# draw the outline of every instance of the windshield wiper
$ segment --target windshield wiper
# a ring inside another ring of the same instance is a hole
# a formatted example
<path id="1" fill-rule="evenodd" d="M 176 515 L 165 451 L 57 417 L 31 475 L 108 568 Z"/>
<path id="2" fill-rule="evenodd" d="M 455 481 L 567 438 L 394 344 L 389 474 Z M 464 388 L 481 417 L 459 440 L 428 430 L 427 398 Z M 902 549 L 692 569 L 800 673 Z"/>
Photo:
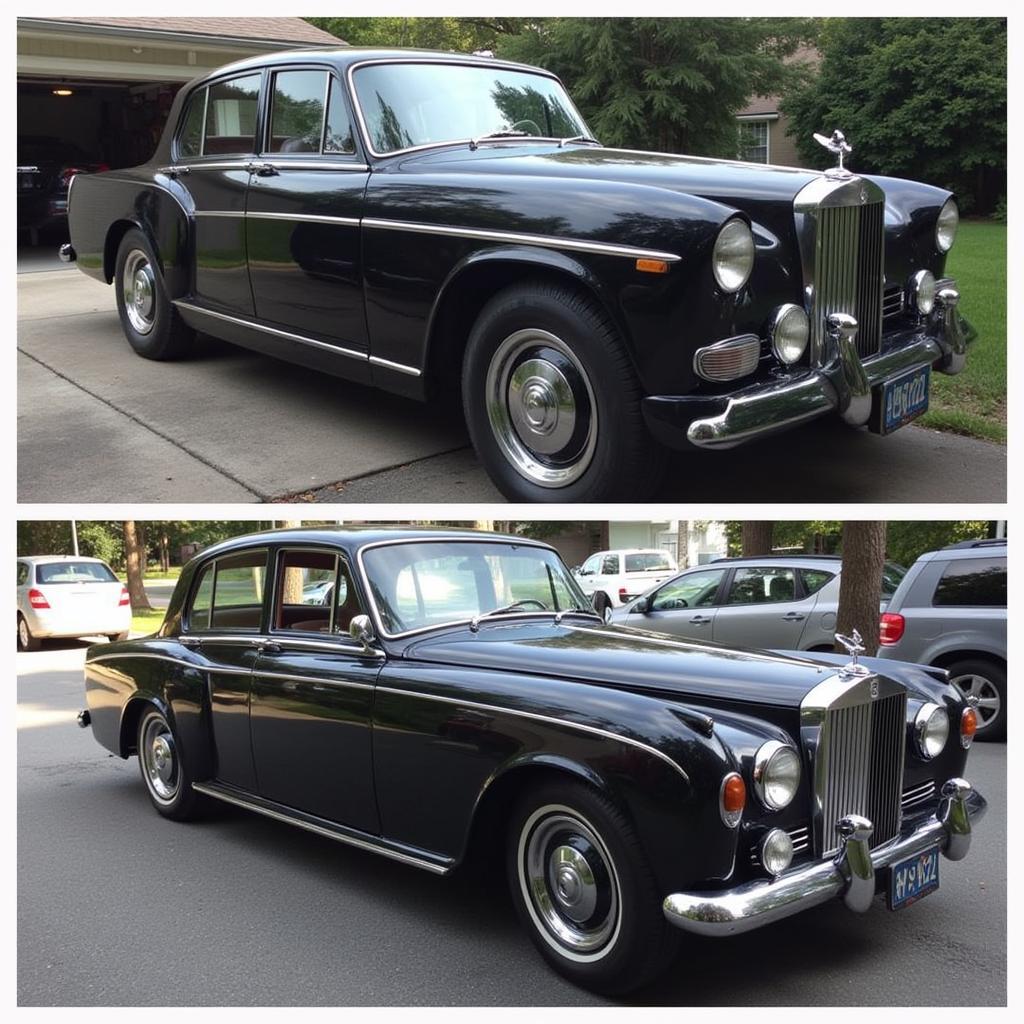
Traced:
<path id="1" fill-rule="evenodd" d="M 558 612 L 555 617 L 555 622 L 560 623 L 562 617 L 568 614 L 578 614 L 596 618 L 603 623 L 604 621 L 603 617 L 592 608 L 571 607 L 573 608 L 564 609 Z"/>
<path id="2" fill-rule="evenodd" d="M 545 612 L 549 614 L 555 614 L 541 602 L 534 599 L 524 599 L 475 615 L 470 622 L 470 628 L 474 633 L 478 630 L 480 622 L 491 617 L 515 611 L 519 609 L 526 604 L 533 604 L 541 606 L 534 610 L 541 612 Z"/>
<path id="3" fill-rule="evenodd" d="M 470 150 L 475 150 L 482 141 L 510 138 L 530 137 L 530 133 L 522 130 L 508 129 L 487 134 L 470 140 L 469 144 Z"/>
<path id="4" fill-rule="evenodd" d="M 578 135 L 576 136 L 563 138 L 559 140 L 559 148 L 563 148 L 570 143 L 585 143 L 600 146 L 604 145 L 598 140 L 586 135 Z"/>

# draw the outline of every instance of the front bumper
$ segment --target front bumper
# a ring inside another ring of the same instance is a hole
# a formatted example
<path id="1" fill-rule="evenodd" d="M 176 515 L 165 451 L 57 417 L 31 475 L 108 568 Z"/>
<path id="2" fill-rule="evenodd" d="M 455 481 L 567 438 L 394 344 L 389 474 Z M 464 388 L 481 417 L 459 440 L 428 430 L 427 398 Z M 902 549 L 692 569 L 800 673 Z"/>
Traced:
<path id="1" fill-rule="evenodd" d="M 862 912 L 868 909 L 876 893 L 875 871 L 938 845 L 946 859 L 959 860 L 968 854 L 973 824 L 985 815 L 988 803 L 963 779 L 953 778 L 944 784 L 937 814 L 907 833 L 873 851 L 868 848 L 872 824 L 856 814 L 844 818 L 839 830 L 845 835 L 838 854 L 832 860 L 820 861 L 772 879 L 758 879 L 729 890 L 674 893 L 665 898 L 662 911 L 671 923 L 689 932 L 710 936 L 725 936 L 750 931 L 841 896 L 849 909 Z"/>
<path id="2" fill-rule="evenodd" d="M 642 401 L 646 425 L 657 440 L 670 447 L 729 448 L 800 424 L 834 411 L 853 426 L 865 425 L 870 415 L 872 387 L 907 370 L 926 365 L 946 374 L 958 374 L 965 366 L 967 347 L 976 339 L 977 331 L 958 311 L 959 291 L 948 283 L 939 289 L 935 310 L 918 329 L 901 332 L 877 355 L 862 361 L 856 351 L 854 334 L 838 331 L 824 366 L 750 385 L 727 395 L 649 396 Z"/>

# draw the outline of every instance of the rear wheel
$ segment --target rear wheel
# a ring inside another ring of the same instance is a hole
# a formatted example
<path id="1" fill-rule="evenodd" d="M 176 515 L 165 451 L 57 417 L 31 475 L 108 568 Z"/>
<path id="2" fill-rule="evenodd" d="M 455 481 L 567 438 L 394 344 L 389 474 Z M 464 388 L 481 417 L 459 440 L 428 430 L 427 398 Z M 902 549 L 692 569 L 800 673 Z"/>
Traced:
<path id="1" fill-rule="evenodd" d="M 667 966 L 677 947 L 678 935 L 661 913 L 661 896 L 631 824 L 611 802 L 583 783 L 548 783 L 525 795 L 517 805 L 510 825 L 507 862 L 510 889 L 520 918 L 542 956 L 556 971 L 583 987 L 606 993 L 621 993 L 647 984 Z"/>
<path id="2" fill-rule="evenodd" d="M 964 659 L 949 666 L 950 679 L 965 695 L 977 698 L 976 710 L 978 719 L 977 739 L 998 741 L 1006 739 L 1006 673 L 1004 668 L 994 662 L 983 659 Z"/>
<path id="3" fill-rule="evenodd" d="M 137 748 L 141 774 L 154 807 L 163 816 L 177 820 L 185 820 L 195 817 L 200 805 L 199 795 L 192 788 L 192 778 L 182 757 L 179 741 L 167 719 L 159 709 L 151 708 L 143 713 L 138 723 Z"/>
<path id="4" fill-rule="evenodd" d="M 118 310 L 124 333 L 135 352 L 147 359 L 168 360 L 184 357 L 192 350 L 196 332 L 184 322 L 167 295 L 157 260 L 145 235 L 137 229 L 129 229 L 121 241 L 116 259 L 114 280 Z"/>
<path id="5" fill-rule="evenodd" d="M 32 634 L 31 630 L 26 619 L 20 613 L 17 617 L 17 627 L 18 649 L 24 651 L 36 651 L 40 649 L 41 643 L 40 639 Z"/>

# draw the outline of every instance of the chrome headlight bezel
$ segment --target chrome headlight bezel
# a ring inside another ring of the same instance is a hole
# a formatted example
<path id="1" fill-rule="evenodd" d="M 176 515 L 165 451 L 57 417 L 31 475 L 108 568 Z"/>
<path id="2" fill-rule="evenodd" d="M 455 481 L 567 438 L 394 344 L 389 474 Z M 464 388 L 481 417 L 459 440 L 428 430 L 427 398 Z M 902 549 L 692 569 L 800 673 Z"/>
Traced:
<path id="1" fill-rule="evenodd" d="M 806 351 L 810 334 L 810 322 L 806 312 L 802 307 L 792 303 L 787 303 L 778 307 L 773 314 L 768 327 L 768 334 L 773 353 L 782 364 L 788 366 L 796 364 Z M 787 322 L 791 324 L 795 321 L 801 324 L 802 340 L 797 351 L 782 335 L 787 329 Z M 786 349 L 788 342 L 791 347 Z"/>
<path id="2" fill-rule="evenodd" d="M 949 715 L 945 708 L 932 702 L 927 702 L 921 706 L 914 718 L 913 732 L 917 753 L 925 760 L 932 760 L 944 750 L 949 737 L 950 728 Z"/>
<path id="3" fill-rule="evenodd" d="M 727 221 L 721 228 L 715 241 L 712 253 L 712 268 L 716 283 L 721 290 L 727 294 L 733 294 L 741 290 L 747 283 L 753 270 L 756 249 L 751 229 L 742 219 L 735 217 Z"/>
<path id="4" fill-rule="evenodd" d="M 760 746 L 754 756 L 752 774 L 753 788 L 759 800 L 766 809 L 773 811 L 781 810 L 790 804 L 798 792 L 802 773 L 802 766 L 799 751 L 790 744 L 775 740 L 769 740 Z M 792 780 L 790 792 L 782 798 L 773 789 L 779 782 L 771 777 L 779 770 L 779 764 L 783 759 L 795 766 L 795 775 Z"/>
<path id="5" fill-rule="evenodd" d="M 959 208 L 954 198 L 950 197 L 943 205 L 936 220 L 935 233 L 935 242 L 939 252 L 948 253 L 954 245 L 959 224 Z"/>

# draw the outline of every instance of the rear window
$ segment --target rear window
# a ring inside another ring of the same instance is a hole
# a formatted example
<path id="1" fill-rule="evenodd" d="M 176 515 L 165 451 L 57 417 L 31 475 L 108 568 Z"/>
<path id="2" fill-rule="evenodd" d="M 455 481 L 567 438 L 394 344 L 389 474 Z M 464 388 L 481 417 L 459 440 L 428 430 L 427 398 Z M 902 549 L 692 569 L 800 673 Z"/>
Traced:
<path id="1" fill-rule="evenodd" d="M 255 74 L 210 85 L 207 104 L 203 150 L 203 155 L 244 155 L 254 151 L 258 104 L 261 75 Z"/>
<path id="2" fill-rule="evenodd" d="M 49 585 L 91 582 L 116 582 L 117 578 L 110 568 L 103 563 L 89 562 L 67 562 L 40 564 L 36 567 L 36 583 Z"/>
<path id="3" fill-rule="evenodd" d="M 932 602 L 933 606 L 1006 607 L 1007 566 L 1004 560 L 969 559 L 953 561 L 946 568 L 936 588 Z"/>
<path id="4" fill-rule="evenodd" d="M 224 629 L 258 631 L 261 625 L 264 590 L 267 573 L 267 551 L 261 550 L 221 558 L 203 568 L 195 589 L 189 611 L 188 628 L 192 630 Z"/>
<path id="5" fill-rule="evenodd" d="M 629 554 L 625 555 L 625 572 L 638 572 L 650 570 L 665 570 L 672 571 L 672 565 L 667 553 L 655 552 L 642 552 L 644 553 Z"/>
<path id="6" fill-rule="evenodd" d="M 881 595 L 886 598 L 891 598 L 901 583 L 903 578 L 906 574 L 906 569 L 894 563 L 885 563 L 883 567 L 881 590 Z"/>

